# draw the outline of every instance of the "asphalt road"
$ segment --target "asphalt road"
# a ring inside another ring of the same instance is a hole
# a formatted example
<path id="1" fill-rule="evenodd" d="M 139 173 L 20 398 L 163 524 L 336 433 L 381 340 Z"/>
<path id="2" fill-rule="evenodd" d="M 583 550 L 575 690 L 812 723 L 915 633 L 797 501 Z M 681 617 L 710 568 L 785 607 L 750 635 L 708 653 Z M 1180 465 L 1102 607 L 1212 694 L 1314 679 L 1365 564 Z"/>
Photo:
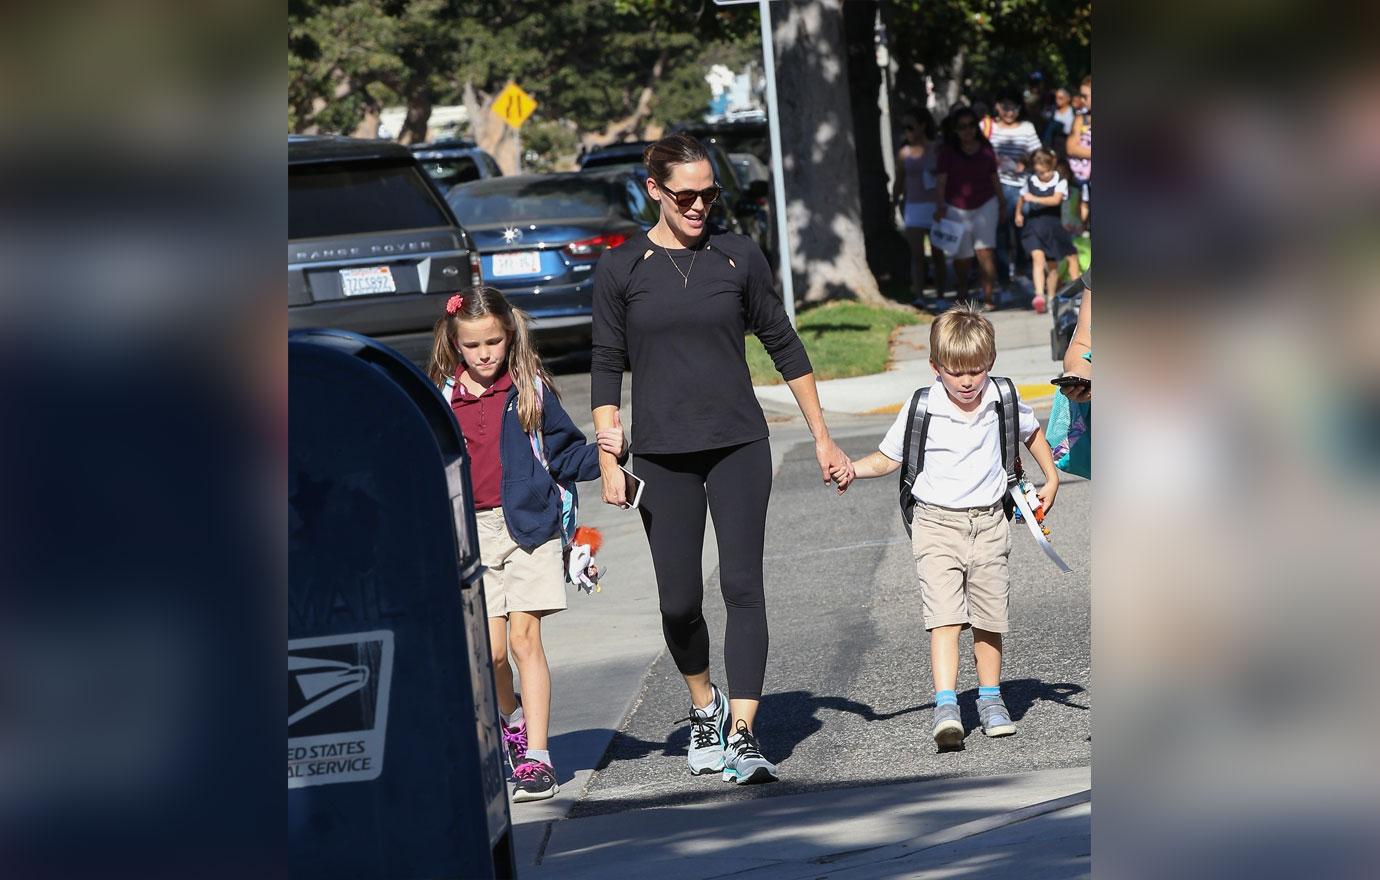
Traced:
<path id="1" fill-rule="evenodd" d="M 690 777 L 684 758 L 689 726 L 673 723 L 687 713 L 687 692 L 669 657 L 662 653 L 643 681 L 641 693 L 609 747 L 573 817 L 675 804 L 767 797 L 835 787 L 916 781 L 934 777 L 987 775 L 1091 763 L 1091 639 L 1089 581 L 1090 484 L 1070 477 L 1063 482 L 1051 523 L 1056 545 L 1075 572 L 1064 576 L 1041 553 L 1027 532 L 1016 533 L 1013 552 L 1012 633 L 1007 637 L 1004 694 L 1020 731 L 1013 737 L 989 741 L 979 731 L 969 734 L 963 751 L 937 754 L 929 735 L 932 691 L 914 567 L 895 501 L 895 478 L 860 481 L 841 498 L 820 484 L 812 446 L 798 423 L 773 425 L 773 444 L 786 451 L 775 481 L 769 514 L 766 556 L 766 586 L 771 639 L 765 694 L 756 727 L 766 755 L 781 766 L 781 783 L 741 787 L 723 783 L 718 776 Z M 891 417 L 857 417 L 832 426 L 845 451 L 856 458 L 874 449 Z M 723 607 L 715 571 L 706 584 L 706 616 L 711 627 L 713 676 L 722 682 Z M 964 635 L 959 697 L 966 728 L 978 728 L 969 636 Z M 558 380 L 576 422 L 587 421 L 588 377 L 570 374 Z"/>

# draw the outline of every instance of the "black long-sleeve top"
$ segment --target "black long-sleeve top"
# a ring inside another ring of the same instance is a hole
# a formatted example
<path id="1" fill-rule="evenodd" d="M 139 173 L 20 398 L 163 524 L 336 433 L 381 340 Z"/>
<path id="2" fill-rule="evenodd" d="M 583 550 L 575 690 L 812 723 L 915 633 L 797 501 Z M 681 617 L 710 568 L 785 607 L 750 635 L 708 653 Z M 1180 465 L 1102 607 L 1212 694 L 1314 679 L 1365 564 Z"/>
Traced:
<path id="1" fill-rule="evenodd" d="M 744 335 L 751 330 L 761 341 L 787 382 L 813 371 L 807 354 L 773 289 L 770 268 L 759 247 L 744 236 L 713 229 L 696 250 L 660 248 L 641 233 L 602 255 L 595 271 L 593 297 L 592 407 L 620 404 L 622 374 L 626 366 L 632 373 L 632 443 L 640 453 L 674 453 L 720 448 L 768 437 L 767 422 L 753 391 L 744 351 Z"/>

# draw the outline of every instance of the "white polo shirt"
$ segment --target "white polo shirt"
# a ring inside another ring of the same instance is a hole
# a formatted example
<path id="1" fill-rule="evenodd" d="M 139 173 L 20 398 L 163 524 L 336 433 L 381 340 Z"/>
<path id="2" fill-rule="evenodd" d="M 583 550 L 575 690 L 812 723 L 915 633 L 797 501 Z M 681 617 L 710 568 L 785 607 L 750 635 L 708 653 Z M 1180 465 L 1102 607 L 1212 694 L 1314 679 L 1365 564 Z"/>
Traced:
<path id="1" fill-rule="evenodd" d="M 1000 500 L 1006 492 L 1006 476 L 1002 464 L 998 412 L 1000 399 L 997 387 L 989 378 L 978 409 L 971 414 L 960 411 L 948 395 L 940 381 L 935 381 L 928 397 L 928 408 L 931 415 L 926 444 L 924 469 L 918 476 L 911 494 L 919 501 L 945 507 L 960 508 L 989 506 Z M 894 461 L 904 461 L 904 442 L 909 413 L 908 400 L 880 444 L 879 450 Z M 1022 401 L 1018 405 L 1018 433 L 1022 442 L 1028 441 L 1040 424 L 1029 407 Z"/>

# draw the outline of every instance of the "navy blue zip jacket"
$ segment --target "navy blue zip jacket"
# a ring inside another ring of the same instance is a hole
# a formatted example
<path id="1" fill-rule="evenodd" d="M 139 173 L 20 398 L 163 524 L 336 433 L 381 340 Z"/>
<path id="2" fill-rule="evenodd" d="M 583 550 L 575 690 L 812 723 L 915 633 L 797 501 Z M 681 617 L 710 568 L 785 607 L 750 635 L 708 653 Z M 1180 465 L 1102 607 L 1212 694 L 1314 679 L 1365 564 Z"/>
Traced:
<path id="1" fill-rule="evenodd" d="M 523 430 L 517 412 L 518 390 L 515 385 L 507 391 L 500 440 L 500 459 L 502 470 L 501 503 L 508 530 L 515 543 L 525 548 L 532 548 L 560 536 L 561 503 L 556 479 L 569 483 L 573 494 L 575 481 L 588 481 L 601 477 L 597 445 L 588 443 L 584 434 L 577 428 L 552 391 L 547 388 L 542 399 L 542 429 L 544 449 L 550 470 L 544 469 L 534 453 L 529 436 Z"/>

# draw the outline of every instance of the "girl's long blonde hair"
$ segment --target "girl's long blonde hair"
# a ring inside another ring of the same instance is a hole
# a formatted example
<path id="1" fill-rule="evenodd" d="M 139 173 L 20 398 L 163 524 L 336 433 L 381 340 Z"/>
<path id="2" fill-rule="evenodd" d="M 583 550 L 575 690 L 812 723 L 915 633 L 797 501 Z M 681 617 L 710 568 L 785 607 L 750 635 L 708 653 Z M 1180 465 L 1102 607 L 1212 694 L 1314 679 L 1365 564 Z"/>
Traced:
<path id="1" fill-rule="evenodd" d="M 458 294 L 460 301 L 454 311 L 450 311 L 455 296 L 447 303 L 447 311 L 434 325 L 432 353 L 428 371 L 429 378 L 439 387 L 443 387 L 447 379 L 455 375 L 463 360 L 456 343 L 456 332 L 460 322 L 494 317 L 507 335 L 509 341 L 505 366 L 518 390 L 518 417 L 524 431 L 531 432 L 539 431 L 542 423 L 542 409 L 538 383 L 545 385 L 544 392 L 559 395 L 532 342 L 528 316 L 521 310 L 512 306 L 499 291 L 489 287 L 475 287 Z"/>

